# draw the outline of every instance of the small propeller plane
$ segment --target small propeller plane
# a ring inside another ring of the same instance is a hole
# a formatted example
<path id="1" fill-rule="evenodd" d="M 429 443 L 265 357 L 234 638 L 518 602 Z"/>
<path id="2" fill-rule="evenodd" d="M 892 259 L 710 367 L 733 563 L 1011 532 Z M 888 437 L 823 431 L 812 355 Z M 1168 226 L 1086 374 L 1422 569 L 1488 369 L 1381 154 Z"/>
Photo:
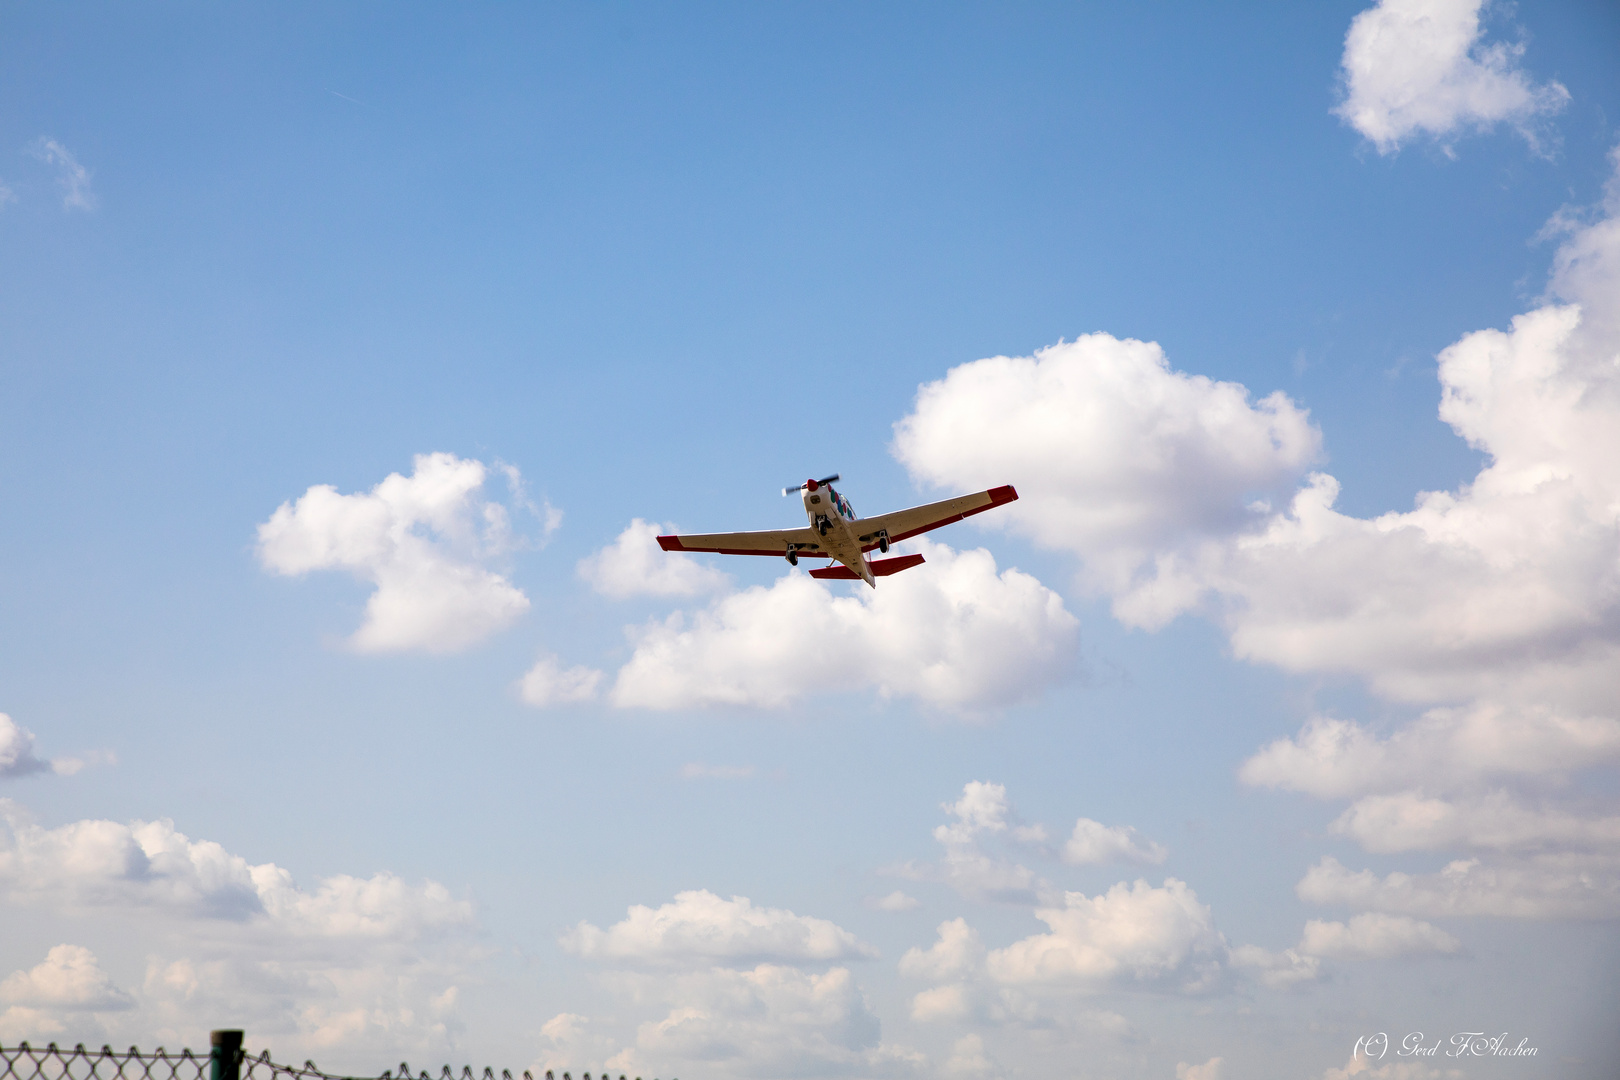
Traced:
<path id="1" fill-rule="evenodd" d="M 784 496 L 800 493 L 809 522 L 808 528 L 708 534 L 660 535 L 657 543 L 666 551 L 783 557 L 795 567 L 801 557 L 833 559 L 835 563 L 809 571 L 813 578 L 863 581 L 875 588 L 875 578 L 890 575 L 925 562 L 921 553 L 869 561 L 864 554 L 874 549 L 886 555 L 892 544 L 1018 499 L 1017 491 L 1010 485 L 864 519 L 858 517 L 847 499 L 830 485 L 841 478 L 838 474 L 782 489 Z"/>

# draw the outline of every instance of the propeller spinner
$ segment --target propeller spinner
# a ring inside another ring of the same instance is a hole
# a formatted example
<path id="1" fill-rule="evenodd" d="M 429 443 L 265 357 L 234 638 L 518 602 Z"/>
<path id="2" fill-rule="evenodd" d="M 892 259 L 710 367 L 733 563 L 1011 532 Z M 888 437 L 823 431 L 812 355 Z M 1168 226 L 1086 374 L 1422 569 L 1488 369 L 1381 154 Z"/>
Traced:
<path id="1" fill-rule="evenodd" d="M 820 486 L 832 483 L 840 479 L 840 474 L 833 474 L 819 480 L 811 479 L 799 485 L 782 489 L 783 496 L 795 494 L 807 488 L 811 491 L 817 490 Z"/>

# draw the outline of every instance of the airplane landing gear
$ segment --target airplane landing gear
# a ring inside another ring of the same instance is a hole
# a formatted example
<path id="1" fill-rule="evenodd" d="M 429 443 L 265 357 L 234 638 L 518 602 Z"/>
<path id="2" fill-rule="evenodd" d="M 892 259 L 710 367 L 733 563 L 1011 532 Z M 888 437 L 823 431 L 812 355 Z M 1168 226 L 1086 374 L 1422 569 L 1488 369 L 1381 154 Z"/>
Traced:
<path id="1" fill-rule="evenodd" d="M 798 564 L 798 558 L 796 549 L 790 546 L 787 550 L 786 554 L 786 558 L 789 564 L 796 567 Z"/>
<path id="2" fill-rule="evenodd" d="M 890 546 L 888 536 L 886 531 L 878 535 L 878 547 L 881 554 L 888 554 Z"/>

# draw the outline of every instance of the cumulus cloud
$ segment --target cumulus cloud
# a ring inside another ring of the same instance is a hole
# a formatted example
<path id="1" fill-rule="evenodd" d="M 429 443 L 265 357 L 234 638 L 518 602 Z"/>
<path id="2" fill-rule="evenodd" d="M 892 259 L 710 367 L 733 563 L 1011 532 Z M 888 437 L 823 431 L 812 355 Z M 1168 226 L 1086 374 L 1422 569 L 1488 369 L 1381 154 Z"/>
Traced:
<path id="1" fill-rule="evenodd" d="M 1282 960 L 1252 946 L 1232 951 L 1214 926 L 1212 914 L 1185 883 L 1167 877 L 1162 887 L 1121 882 L 1095 898 L 1076 891 L 1063 894 L 1056 904 L 1036 908 L 1034 914 L 1050 928 L 1048 933 L 1032 935 L 999 949 L 988 949 L 977 931 L 962 917 L 939 923 L 932 946 L 908 949 L 898 965 L 901 976 L 932 984 L 912 997 L 910 1015 L 917 1023 L 976 1023 L 1044 1026 L 1082 1016 L 1074 998 L 1111 990 L 1133 989 L 1175 994 L 1210 992 L 1225 986 L 1228 967 L 1266 967 L 1268 981 L 1282 986 L 1288 980 L 1280 970 L 1292 963 L 1307 969 L 1305 977 L 1316 978 L 1320 962 L 1291 952 Z M 1095 1015 L 1089 1019 L 1117 1034 L 1124 1021 Z"/>
<path id="2" fill-rule="evenodd" d="M 8 715 L 0 712 L 0 779 L 19 777 L 51 770 L 53 764 L 36 756 L 34 735 L 18 724 Z"/>
<path id="3" fill-rule="evenodd" d="M 1353 674 L 1390 699 L 1438 704 L 1480 701 L 1578 716 L 1607 715 L 1620 692 L 1620 478 L 1611 464 L 1620 454 L 1620 322 L 1613 299 L 1620 291 L 1620 194 L 1612 185 L 1600 219 L 1571 230 L 1556 256 L 1549 303 L 1514 319 L 1509 329 L 1472 332 L 1439 353 L 1440 417 L 1488 459 L 1478 475 L 1453 491 L 1420 493 L 1412 510 L 1359 519 L 1333 509 L 1340 485 L 1328 474 L 1312 473 L 1284 506 L 1268 511 L 1253 495 L 1289 482 L 1316 455 L 1316 433 L 1298 407 L 1275 395 L 1254 407 L 1242 388 L 1172 373 L 1156 348 L 1096 335 L 1031 359 L 978 361 L 923 389 L 896 437 L 896 452 L 918 478 L 958 484 L 973 479 L 974 462 L 1018 478 L 1022 499 L 1002 510 L 1002 520 L 1081 556 L 1088 580 L 1112 593 L 1115 613 L 1129 625 L 1154 629 L 1182 612 L 1205 610 L 1227 628 L 1234 655 L 1296 672 Z M 1044 372 L 1082 370 L 1078 392 Z M 1157 395 L 1119 392 L 1136 381 L 1163 390 Z"/>
<path id="4" fill-rule="evenodd" d="M 15 972 L 0 982 L 0 1000 L 13 1005 L 44 1007 L 56 1010 L 95 1011 L 125 1010 L 134 1007 L 134 1000 L 114 984 L 106 972 L 102 971 L 93 953 L 82 946 L 63 944 L 50 949 L 44 961 L 30 970 Z"/>
<path id="5" fill-rule="evenodd" d="M 67 148 L 53 138 L 41 137 L 33 143 L 30 149 L 33 156 L 58 169 L 58 183 L 63 191 L 63 209 L 89 211 L 96 209 L 98 198 L 92 189 L 90 173 Z"/>
<path id="6" fill-rule="evenodd" d="M 987 954 L 985 967 L 993 980 L 1008 984 L 1149 985 L 1194 992 L 1212 989 L 1219 978 L 1227 949 L 1216 930 L 1210 910 L 1183 881 L 1167 877 L 1160 888 L 1138 879 L 1134 884 L 1119 883 L 1094 898 L 1078 892 L 1066 892 L 1061 906 L 1036 908 L 1035 915 L 1051 929 L 1049 933 L 1032 936 Z"/>
<path id="7" fill-rule="evenodd" d="M 1304 412 L 1279 394 L 1253 403 L 1244 388 L 1174 373 L 1158 348 L 1096 334 L 1028 358 L 979 360 L 922 389 L 915 410 L 897 428 L 895 452 L 918 479 L 956 485 L 979 481 L 974 468 L 1017 478 L 1023 498 L 999 520 L 1080 557 L 1083 581 L 1111 596 L 1115 615 L 1129 626 L 1153 629 L 1188 611 L 1208 615 L 1226 630 L 1234 656 L 1303 674 L 1351 675 L 1385 698 L 1428 707 L 1417 721 L 1385 729 L 1324 717 L 1259 751 L 1240 769 L 1244 782 L 1353 801 L 1334 828 L 1370 850 L 1479 853 L 1454 897 L 1444 876 L 1423 887 L 1414 911 L 1597 911 L 1620 884 L 1611 865 L 1618 809 L 1604 791 L 1569 782 L 1620 757 L 1620 474 L 1620 304 L 1620 178 L 1592 214 L 1562 213 L 1547 299 L 1506 327 L 1468 333 L 1439 353 L 1440 418 L 1485 458 L 1475 477 L 1451 490 L 1418 493 L 1412 509 L 1363 518 L 1337 511 L 1338 480 L 1309 472 L 1290 498 L 1268 506 L 1267 498 L 1311 466 L 1319 441 Z M 1547 870 L 1556 886 L 1536 886 L 1531 866 Z M 1492 881 L 1506 891 L 1494 902 L 1478 892 Z"/>
<path id="8" fill-rule="evenodd" d="M 961 917 L 938 924 L 936 942 L 927 950 L 915 947 L 906 952 L 899 963 L 899 973 L 908 977 L 933 981 L 944 981 L 966 977 L 982 968 L 986 950 L 977 931 L 968 925 L 965 919 Z"/>
<path id="9" fill-rule="evenodd" d="M 632 1039 L 616 1040 L 591 1032 L 584 1017 L 566 1013 L 547 1023 L 548 1062 L 579 1067 L 586 1052 L 614 1072 L 693 1071 L 724 1078 L 769 1075 L 912 1075 L 925 1060 L 921 1053 L 882 1042 L 880 1024 L 847 966 L 809 972 L 796 964 L 871 955 L 870 950 L 834 924 L 778 910 L 755 908 L 744 897 L 726 901 L 705 892 L 688 892 L 658 910 L 632 906 L 629 918 L 604 932 L 583 922 L 562 939 L 565 949 L 604 962 L 675 961 L 683 968 L 675 974 L 618 969 L 602 980 L 633 1014 L 652 1016 L 637 1023 Z M 753 966 L 735 966 L 746 958 Z"/>
<path id="10" fill-rule="evenodd" d="M 1021 499 L 999 509 L 993 521 L 1031 535 L 1040 545 L 1080 555 L 1089 584 L 1116 593 L 1129 587 L 1156 552 L 1207 536 L 1225 536 L 1250 526 L 1257 514 L 1247 506 L 1268 492 L 1282 492 L 1320 455 L 1320 436 L 1305 412 L 1279 391 L 1254 404 L 1244 386 L 1174 371 L 1159 345 L 1097 333 L 1037 351 L 1032 357 L 996 357 L 963 364 L 919 390 L 913 412 L 896 424 L 893 451 L 916 479 L 945 487 L 976 487 L 1016 478 Z"/>
<path id="11" fill-rule="evenodd" d="M 1176 1080 L 1222 1080 L 1223 1074 L 1223 1057 L 1213 1057 L 1201 1064 L 1192 1064 L 1181 1062 L 1176 1065 Z"/>
<path id="12" fill-rule="evenodd" d="M 587 958 L 645 962 L 679 963 L 725 961 L 821 961 L 875 957 L 875 951 L 835 923 L 781 909 L 755 907 L 746 896 L 725 900 L 703 889 L 678 893 L 673 901 L 655 909 L 640 905 L 630 906 L 627 918 L 605 930 L 583 921 L 560 938 L 562 946 L 568 951 Z"/>
<path id="13" fill-rule="evenodd" d="M 150 957 L 138 994 L 126 994 L 104 976 L 90 952 L 68 944 L 52 950 L 44 964 L 5 979 L 0 1000 L 16 1002 L 0 1019 L 0 1031 L 31 1038 L 85 1025 L 69 1014 L 95 1013 L 95 1025 L 107 1040 L 183 1040 L 199 1015 L 228 1015 L 257 1030 L 283 1032 L 280 1043 L 369 1054 L 447 1049 L 457 1029 L 457 987 L 475 962 L 473 907 L 433 881 L 413 884 L 385 871 L 364 877 L 335 873 L 305 889 L 275 863 L 252 864 L 212 842 L 190 839 L 168 822 L 78 821 L 52 829 L 37 825 L 13 802 L 0 802 L 0 904 L 39 908 L 116 927 Z"/>
<path id="14" fill-rule="evenodd" d="M 1346 923 L 1310 920 L 1305 925 L 1298 951 L 1323 958 L 1354 960 L 1385 959 L 1427 954 L 1453 954 L 1460 951 L 1461 944 L 1455 937 L 1427 923 L 1404 916 L 1395 916 L 1379 913 L 1363 913 L 1353 917 Z"/>
<path id="15" fill-rule="evenodd" d="M 838 595 L 821 582 L 797 573 L 726 596 L 689 618 L 680 612 L 635 631 L 635 653 L 619 672 L 609 698 L 618 706 L 664 709 L 717 705 L 782 707 L 810 694 L 873 688 L 884 697 L 913 697 L 935 707 L 958 710 L 995 708 L 1031 698 L 1071 670 L 1079 627 L 1057 594 L 1016 568 L 998 572 L 993 555 L 983 550 L 958 552 L 944 545 L 920 541 L 928 564 L 851 595 Z"/>
<path id="16" fill-rule="evenodd" d="M 866 901 L 866 905 L 876 910 L 891 912 L 901 912 L 915 910 L 922 906 L 920 901 L 901 890 L 896 890 L 881 897 L 869 897 Z"/>
<path id="17" fill-rule="evenodd" d="M 836 967 L 818 974 L 785 965 L 761 964 L 750 970 L 717 969 L 680 976 L 666 991 L 673 1004 L 665 1016 L 638 1026 L 633 1053 L 618 1059 L 629 1067 L 656 1060 L 664 1067 L 735 1076 L 853 1073 L 878 1076 L 914 1074 L 925 1061 L 921 1053 L 882 1042 L 880 1025 L 848 968 Z"/>
<path id="18" fill-rule="evenodd" d="M 1322 1073 L 1320 1080 L 1350 1080 L 1355 1077 L 1361 1080 L 1452 1080 L 1466 1075 L 1459 1069 L 1443 1069 L 1415 1061 L 1388 1061 L 1375 1065 L 1367 1056 L 1355 1054 L 1343 1068 L 1329 1068 Z"/>
<path id="19" fill-rule="evenodd" d="M 1033 871 L 1003 854 L 986 852 L 983 845 L 990 840 L 1009 841 L 1016 844 L 1037 845 L 1046 839 L 1042 826 L 1019 824 L 1006 795 L 1005 785 L 971 780 L 964 787 L 962 796 L 954 803 L 940 807 L 956 820 L 936 827 L 932 836 L 945 849 L 942 859 L 937 863 L 907 862 L 896 871 L 913 879 L 943 881 L 968 899 L 1017 903 L 1035 903 L 1038 893 L 1050 889 Z"/>
<path id="20" fill-rule="evenodd" d="M 1244 971 L 1268 988 L 1282 990 L 1318 980 L 1323 976 L 1320 959 L 1294 948 L 1274 952 L 1258 945 L 1244 945 L 1231 949 L 1229 960 L 1234 967 Z"/>
<path id="21" fill-rule="evenodd" d="M 520 680 L 519 692 L 523 702 L 538 707 L 585 702 L 596 699 L 604 675 L 602 671 L 583 666 L 564 667 L 557 657 L 543 654 Z"/>
<path id="22" fill-rule="evenodd" d="M 1158 843 L 1140 838 L 1133 826 L 1105 826 L 1098 822 L 1083 817 L 1077 820 L 1072 834 L 1062 850 L 1063 861 L 1075 865 L 1127 862 L 1151 864 L 1162 864 L 1168 855 L 1167 849 Z"/>
<path id="23" fill-rule="evenodd" d="M 985 1077 L 993 1075 L 998 1071 L 998 1066 L 987 1054 L 982 1036 L 970 1033 L 956 1040 L 952 1045 L 951 1052 L 944 1065 L 946 1075 L 968 1077 Z"/>
<path id="24" fill-rule="evenodd" d="M 456 980 L 467 975 L 466 955 L 364 942 L 364 948 L 346 950 L 297 948 L 285 940 L 261 941 L 240 939 L 202 949 L 195 940 L 187 945 L 192 954 L 173 959 L 156 956 L 149 962 L 140 997 L 140 1008 L 120 1017 L 120 1032 L 162 1039 L 182 1038 L 197 1015 L 230 1015 L 256 1030 L 280 1031 L 277 1046 L 300 1045 L 327 1058 L 333 1054 L 363 1061 L 394 1053 L 445 1053 L 463 1026 L 457 1015 L 459 992 Z"/>
<path id="25" fill-rule="evenodd" d="M 1330 826 L 1332 832 L 1352 838 L 1364 849 L 1371 852 L 1474 850 L 1529 852 L 1547 850 L 1620 852 L 1620 815 L 1580 816 L 1558 806 L 1531 806 L 1510 792 L 1497 790 L 1475 797 L 1452 799 L 1429 797 L 1415 791 L 1365 797 L 1353 804 Z"/>
<path id="26" fill-rule="evenodd" d="M 664 551 L 656 544 L 661 526 L 636 518 L 617 538 L 613 544 L 581 560 L 577 568 L 579 574 L 600 594 L 616 599 L 638 596 L 685 597 L 724 590 L 730 585 L 730 577 L 686 554 Z"/>
<path id="27" fill-rule="evenodd" d="M 1518 129 L 1535 145 L 1534 121 L 1564 108 L 1571 96 L 1557 81 L 1538 86 L 1520 66 L 1525 45 L 1504 42 L 1484 43 L 1480 19 L 1486 0 L 1385 0 L 1355 16 L 1347 33 L 1342 63 L 1345 98 L 1334 112 L 1387 155 L 1419 133 L 1444 142 L 1462 130 L 1487 130 L 1504 121 Z"/>
<path id="28" fill-rule="evenodd" d="M 1559 781 L 1577 771 L 1620 761 L 1620 720 L 1599 716 L 1570 716 L 1544 706 L 1507 707 L 1483 701 L 1464 708 L 1437 708 L 1424 713 L 1418 720 L 1383 737 L 1360 723 L 1326 717 L 1312 718 L 1295 737 L 1276 740 L 1244 762 L 1238 775 L 1245 784 L 1303 792 L 1322 798 L 1343 798 L 1370 792 L 1397 791 L 1420 785 L 1439 792 L 1471 788 L 1492 780 L 1536 778 Z"/>
<path id="29" fill-rule="evenodd" d="M 1381 877 L 1368 868 L 1354 873 L 1332 856 L 1324 856 L 1296 885 L 1296 894 L 1306 902 L 1420 917 L 1487 916 L 1538 919 L 1584 919 L 1613 917 L 1620 908 L 1620 870 L 1614 858 L 1558 853 L 1486 863 L 1477 858 L 1454 860 L 1434 874 L 1409 874 L 1397 871 Z"/>
<path id="30" fill-rule="evenodd" d="M 1620 326 L 1613 297 L 1620 292 L 1620 196 L 1612 182 L 1600 218 L 1572 232 L 1558 251 L 1550 292 L 1555 301 L 1513 319 L 1510 329 L 1471 332 L 1439 354 L 1440 417 L 1488 459 L 1478 476 L 1455 491 L 1422 493 L 1414 509 L 1361 520 L 1333 510 L 1338 482 L 1319 474 L 1261 531 L 1163 568 L 1187 596 L 1205 591 L 1221 596 L 1235 654 L 1299 671 L 1359 674 L 1384 696 L 1415 701 L 1476 700 L 1576 716 L 1611 713 L 1620 682 L 1620 479 L 1611 464 L 1620 450 Z"/>
<path id="31" fill-rule="evenodd" d="M 943 882 L 968 899 L 1029 905 L 1058 897 L 1059 893 L 1037 873 L 996 847 L 1019 849 L 1077 865 L 1123 862 L 1161 864 L 1168 854 L 1161 845 L 1141 837 L 1132 826 L 1106 826 L 1085 817 L 1079 818 L 1068 841 L 1055 852 L 1049 844 L 1047 830 L 1042 824 L 1022 822 L 1012 807 L 1004 785 L 982 781 L 969 781 L 958 800 L 940 807 L 953 819 L 934 828 L 933 837 L 945 849 L 938 863 L 908 862 L 892 870 L 909 878 Z"/>
<path id="32" fill-rule="evenodd" d="M 331 485 L 312 486 L 295 502 L 284 503 L 258 529 L 258 554 L 265 568 L 290 577 L 322 569 L 342 569 L 375 586 L 362 623 L 349 642 L 362 652 L 419 651 L 442 653 L 464 650 L 511 624 L 530 607 L 528 597 L 485 564 L 511 549 L 513 540 L 507 507 L 481 495 L 489 469 L 483 463 L 446 453 L 416 455 L 412 476 L 390 475 L 367 493 L 341 494 Z M 516 470 L 507 469 L 508 479 L 517 485 Z"/>
<path id="33" fill-rule="evenodd" d="M 336 875 L 323 879 L 312 893 L 297 886 L 288 871 L 271 863 L 253 865 L 212 841 L 192 840 L 167 821 L 121 823 L 104 820 L 81 820 L 51 830 L 37 824 L 13 801 L 0 799 L 0 894 L 15 902 L 64 905 L 76 908 L 151 909 L 177 916 L 268 923 L 290 934 L 323 937 L 409 938 L 472 924 L 471 904 L 453 899 L 444 887 L 433 881 L 414 886 L 384 871 L 369 878 Z"/>
<path id="34" fill-rule="evenodd" d="M 558 1074 L 587 1065 L 615 1066 L 623 1064 L 626 1049 L 616 1040 L 595 1030 L 590 1018 L 579 1014 L 564 1012 L 553 1017 L 541 1026 L 543 1049 L 531 1074 L 538 1077 L 544 1071 L 551 1071 Z"/>

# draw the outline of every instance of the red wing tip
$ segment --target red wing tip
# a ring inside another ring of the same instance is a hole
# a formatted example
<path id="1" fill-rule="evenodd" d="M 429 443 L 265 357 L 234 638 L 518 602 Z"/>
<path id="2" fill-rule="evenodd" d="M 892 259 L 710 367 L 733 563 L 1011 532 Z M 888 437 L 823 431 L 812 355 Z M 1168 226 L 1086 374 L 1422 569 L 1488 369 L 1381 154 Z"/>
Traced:
<path id="1" fill-rule="evenodd" d="M 676 535 L 661 535 L 657 537 L 658 545 L 665 551 L 679 551 L 684 549 L 680 537 Z"/>
<path id="2" fill-rule="evenodd" d="M 1015 488 L 1010 484 L 991 489 L 987 493 L 990 497 L 994 506 L 1017 500 L 1019 496 Z"/>

